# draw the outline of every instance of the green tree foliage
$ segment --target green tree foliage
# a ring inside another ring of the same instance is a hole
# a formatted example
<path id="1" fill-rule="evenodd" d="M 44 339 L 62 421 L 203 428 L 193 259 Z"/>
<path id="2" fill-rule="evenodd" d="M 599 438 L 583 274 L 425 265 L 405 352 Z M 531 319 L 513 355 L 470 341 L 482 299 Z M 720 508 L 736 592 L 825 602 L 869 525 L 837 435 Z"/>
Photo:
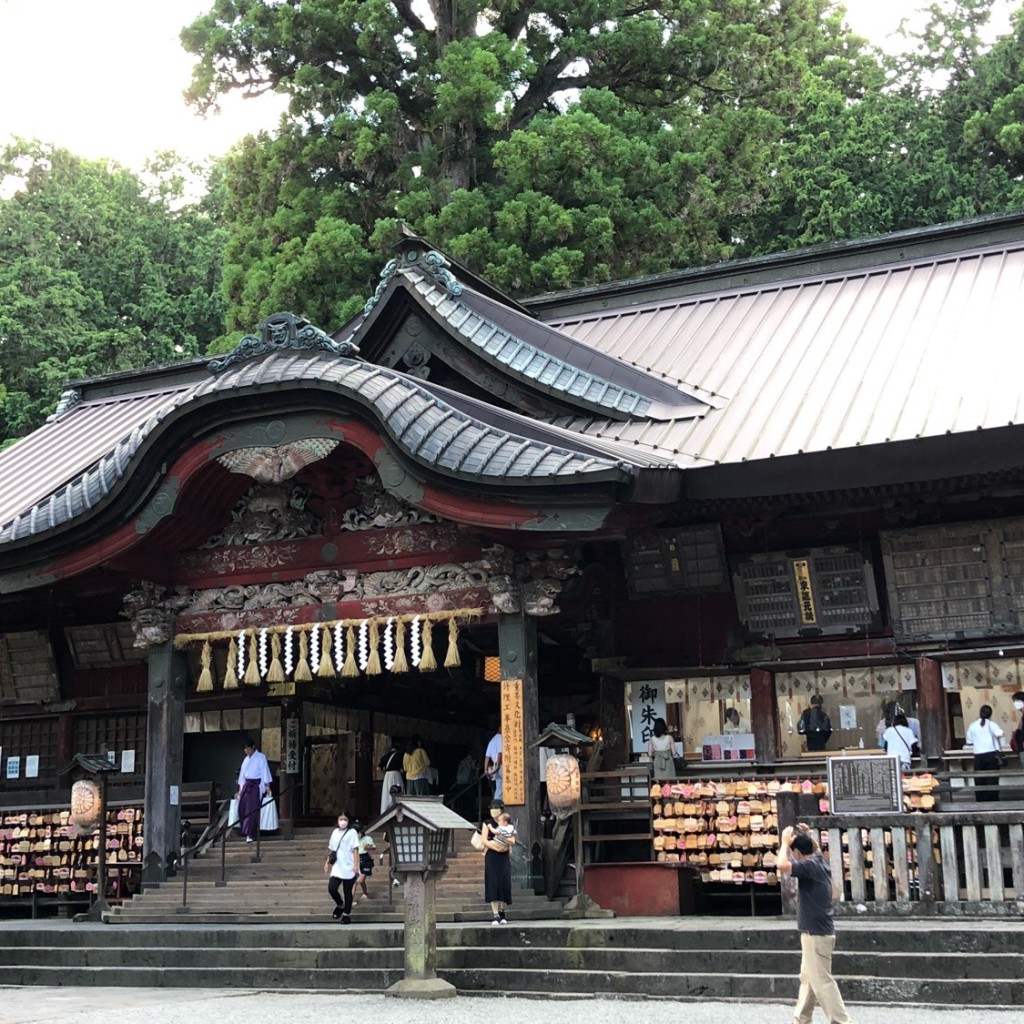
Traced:
<path id="1" fill-rule="evenodd" d="M 223 307 L 219 286 L 224 232 L 209 210 L 220 192 L 216 188 L 199 204 L 183 200 L 187 169 L 168 154 L 153 161 L 147 181 L 116 165 L 81 159 L 64 150 L 39 143 L 18 143 L 0 152 L 0 177 L 4 186 L 0 203 L 0 441 L 15 438 L 38 426 L 53 409 L 65 382 L 71 379 L 144 366 L 197 354 L 208 340 L 222 333 Z"/>
<path id="2" fill-rule="evenodd" d="M 1019 84 L 1024 67 L 1024 25 L 1019 14 L 1015 30 L 988 48 L 984 33 L 991 11 L 991 0 L 942 0 L 922 9 L 919 29 L 905 32 L 907 50 L 896 56 L 853 59 L 841 49 L 843 36 L 834 23 L 823 33 L 835 41 L 823 59 L 816 59 L 803 104 L 784 135 L 783 158 L 777 172 L 780 186 L 741 232 L 740 253 L 766 253 L 805 244 L 851 239 L 1019 208 L 1024 202 L 1024 151 L 1017 146 L 1024 137 L 1024 93 Z"/>
<path id="3" fill-rule="evenodd" d="M 226 214 L 231 233 L 224 273 L 231 329 L 247 329 L 273 308 L 288 307 L 322 324 L 337 324 L 355 308 L 353 296 L 369 292 L 397 216 L 512 292 L 525 293 L 718 259 L 731 253 L 736 227 L 771 196 L 785 128 L 800 110 L 812 55 L 823 47 L 820 24 L 831 0 L 586 0 L 572 4 L 542 0 L 414 4 L 406 0 L 303 0 L 303 4 L 218 0 L 182 34 L 186 47 L 199 57 L 190 96 L 204 110 L 229 90 L 287 92 L 291 108 L 276 138 L 249 139 L 226 163 Z"/>

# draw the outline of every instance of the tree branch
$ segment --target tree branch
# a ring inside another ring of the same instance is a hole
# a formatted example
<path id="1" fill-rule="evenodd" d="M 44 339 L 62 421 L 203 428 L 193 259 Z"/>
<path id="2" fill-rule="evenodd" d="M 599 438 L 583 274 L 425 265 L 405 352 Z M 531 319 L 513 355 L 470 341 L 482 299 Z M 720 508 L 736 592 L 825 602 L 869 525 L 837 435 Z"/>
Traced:
<path id="1" fill-rule="evenodd" d="M 561 74 L 572 61 L 571 57 L 561 54 L 550 59 L 531 82 L 523 96 L 517 101 L 510 116 L 510 131 L 520 128 L 545 106 L 554 93 L 569 89 L 582 89 L 588 87 L 592 80 L 589 74 L 562 79 Z"/>
<path id="2" fill-rule="evenodd" d="M 416 14 L 409 0 L 393 0 L 394 7 L 399 16 L 404 22 L 408 28 L 414 32 L 429 33 L 429 31 L 423 22 Z"/>

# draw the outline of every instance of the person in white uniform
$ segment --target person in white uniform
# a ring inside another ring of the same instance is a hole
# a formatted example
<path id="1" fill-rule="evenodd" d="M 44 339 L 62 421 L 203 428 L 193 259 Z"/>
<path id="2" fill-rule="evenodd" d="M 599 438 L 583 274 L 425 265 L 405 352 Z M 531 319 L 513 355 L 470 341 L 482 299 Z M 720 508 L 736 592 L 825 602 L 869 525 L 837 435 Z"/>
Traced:
<path id="1" fill-rule="evenodd" d="M 245 756 L 238 775 L 237 788 L 239 827 L 248 842 L 254 842 L 259 826 L 260 809 L 263 796 L 268 791 L 272 778 L 266 756 L 256 748 L 254 741 L 247 738 L 244 743 Z"/>

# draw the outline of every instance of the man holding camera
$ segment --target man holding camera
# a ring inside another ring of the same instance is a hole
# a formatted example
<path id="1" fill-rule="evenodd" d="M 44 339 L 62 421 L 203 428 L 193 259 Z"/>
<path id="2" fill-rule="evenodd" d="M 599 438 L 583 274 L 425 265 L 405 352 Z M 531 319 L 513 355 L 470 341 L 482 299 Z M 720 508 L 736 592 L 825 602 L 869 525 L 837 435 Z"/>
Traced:
<path id="1" fill-rule="evenodd" d="M 831 872 L 811 831 L 805 824 L 784 828 L 777 860 L 777 872 L 791 876 L 797 880 L 797 927 L 800 934 L 802 956 L 799 979 L 800 987 L 794 1018 L 795 1024 L 811 1024 L 815 1005 L 820 1005 L 831 1024 L 851 1024 L 851 1020 L 832 974 L 832 957 L 835 944 Z"/>

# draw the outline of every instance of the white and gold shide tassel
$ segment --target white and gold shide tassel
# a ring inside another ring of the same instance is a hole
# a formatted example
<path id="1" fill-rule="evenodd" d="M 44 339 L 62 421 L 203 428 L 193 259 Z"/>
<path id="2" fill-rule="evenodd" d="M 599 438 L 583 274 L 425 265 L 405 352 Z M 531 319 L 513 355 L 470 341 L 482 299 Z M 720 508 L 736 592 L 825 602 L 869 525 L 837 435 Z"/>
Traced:
<path id="1" fill-rule="evenodd" d="M 385 615 L 320 623 L 296 623 L 199 634 L 178 634 L 173 641 L 179 649 L 201 644 L 197 693 L 214 692 L 214 647 L 222 642 L 228 644 L 222 685 L 225 690 L 291 681 L 308 683 L 315 679 L 369 677 L 390 673 L 406 673 L 414 669 L 422 673 L 438 671 L 438 660 L 433 649 L 434 627 L 446 627 L 447 639 L 443 667 L 450 670 L 461 664 L 459 648 L 460 625 L 482 616 L 481 608 L 464 608 L 421 614 Z"/>

